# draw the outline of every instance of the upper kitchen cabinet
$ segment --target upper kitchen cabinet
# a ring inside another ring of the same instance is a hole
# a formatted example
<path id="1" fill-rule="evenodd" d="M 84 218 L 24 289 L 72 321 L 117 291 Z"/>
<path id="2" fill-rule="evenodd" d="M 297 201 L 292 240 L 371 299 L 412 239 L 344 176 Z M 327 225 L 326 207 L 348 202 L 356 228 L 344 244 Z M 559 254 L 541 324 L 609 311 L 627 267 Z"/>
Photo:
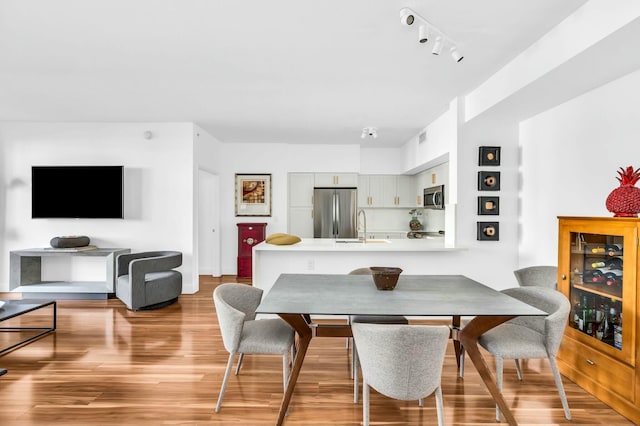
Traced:
<path id="1" fill-rule="evenodd" d="M 395 177 L 395 195 L 396 207 L 408 207 L 412 208 L 419 205 L 419 200 L 416 196 L 416 187 L 415 178 L 411 176 L 400 175 Z"/>
<path id="2" fill-rule="evenodd" d="M 358 207 L 383 207 L 383 180 L 384 176 L 380 175 L 360 175 L 358 179 Z"/>
<path id="3" fill-rule="evenodd" d="M 352 173 L 337 174 L 335 173 L 315 173 L 314 186 L 317 187 L 354 187 L 354 188 L 358 186 L 358 174 Z"/>
<path id="4" fill-rule="evenodd" d="M 360 207 L 380 207 L 384 208 L 403 207 L 411 208 L 416 206 L 418 202 L 416 196 L 415 181 L 412 176 L 380 175 L 361 175 L 359 179 L 358 190 Z"/>
<path id="5" fill-rule="evenodd" d="M 315 175 L 312 173 L 290 173 L 288 177 L 289 181 L 289 207 L 313 207 L 313 195 Z"/>

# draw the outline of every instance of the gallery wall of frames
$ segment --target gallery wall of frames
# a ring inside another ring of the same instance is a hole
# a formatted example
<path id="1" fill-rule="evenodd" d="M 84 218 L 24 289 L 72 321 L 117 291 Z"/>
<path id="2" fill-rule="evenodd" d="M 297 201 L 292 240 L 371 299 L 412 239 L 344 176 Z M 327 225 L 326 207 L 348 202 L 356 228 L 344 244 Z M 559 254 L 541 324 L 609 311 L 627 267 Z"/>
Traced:
<path id="1" fill-rule="evenodd" d="M 498 216 L 500 209 L 500 197 L 496 192 L 500 192 L 500 171 L 495 168 L 500 165 L 500 152 L 501 148 L 498 146 L 480 146 L 478 164 L 481 168 L 478 172 L 478 189 L 482 194 L 477 197 L 477 214 L 480 216 Z M 486 241 L 499 241 L 499 221 L 495 220 L 484 220 L 477 222 L 477 240 Z"/>

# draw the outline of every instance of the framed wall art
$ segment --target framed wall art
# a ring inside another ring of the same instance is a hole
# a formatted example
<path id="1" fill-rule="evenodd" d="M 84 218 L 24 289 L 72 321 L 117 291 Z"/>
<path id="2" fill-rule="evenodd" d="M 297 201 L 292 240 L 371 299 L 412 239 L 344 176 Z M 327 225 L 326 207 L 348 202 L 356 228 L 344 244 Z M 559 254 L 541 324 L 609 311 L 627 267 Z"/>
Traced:
<path id="1" fill-rule="evenodd" d="M 235 216 L 271 216 L 271 191 L 272 187 L 271 180 L 271 174 L 235 174 Z"/>
<path id="2" fill-rule="evenodd" d="M 478 171 L 478 190 L 485 191 L 496 191 L 500 190 L 500 171 Z"/>
<path id="3" fill-rule="evenodd" d="M 479 166 L 500 166 L 500 147 L 496 146 L 480 146 L 479 149 Z"/>
<path id="4" fill-rule="evenodd" d="M 499 222 L 477 222 L 477 240 L 486 241 L 499 241 Z"/>
<path id="5" fill-rule="evenodd" d="M 482 196 L 478 196 L 478 215 L 499 215 L 499 197 L 495 196 L 487 196 L 489 197 Z"/>

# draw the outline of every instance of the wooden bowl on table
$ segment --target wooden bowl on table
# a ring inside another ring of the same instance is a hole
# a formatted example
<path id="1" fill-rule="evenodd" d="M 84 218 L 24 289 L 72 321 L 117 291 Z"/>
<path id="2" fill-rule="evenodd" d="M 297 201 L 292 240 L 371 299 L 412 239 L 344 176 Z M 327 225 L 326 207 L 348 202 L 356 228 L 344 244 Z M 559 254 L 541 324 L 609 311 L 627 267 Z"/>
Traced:
<path id="1" fill-rule="evenodd" d="M 370 267 L 373 278 L 374 283 L 377 289 L 385 291 L 395 289 L 398 281 L 399 276 L 403 270 L 401 268 L 393 267 Z"/>

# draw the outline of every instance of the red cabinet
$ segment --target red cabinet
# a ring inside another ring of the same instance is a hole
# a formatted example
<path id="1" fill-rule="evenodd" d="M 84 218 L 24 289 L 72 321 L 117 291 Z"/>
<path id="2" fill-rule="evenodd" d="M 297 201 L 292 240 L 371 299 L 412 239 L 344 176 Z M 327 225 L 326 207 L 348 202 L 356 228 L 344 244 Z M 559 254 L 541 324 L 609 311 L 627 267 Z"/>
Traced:
<path id="1" fill-rule="evenodd" d="M 265 240 L 266 236 L 266 223 L 238 223 L 238 245 L 237 268 L 237 278 L 252 278 L 252 250 L 255 245 Z"/>

